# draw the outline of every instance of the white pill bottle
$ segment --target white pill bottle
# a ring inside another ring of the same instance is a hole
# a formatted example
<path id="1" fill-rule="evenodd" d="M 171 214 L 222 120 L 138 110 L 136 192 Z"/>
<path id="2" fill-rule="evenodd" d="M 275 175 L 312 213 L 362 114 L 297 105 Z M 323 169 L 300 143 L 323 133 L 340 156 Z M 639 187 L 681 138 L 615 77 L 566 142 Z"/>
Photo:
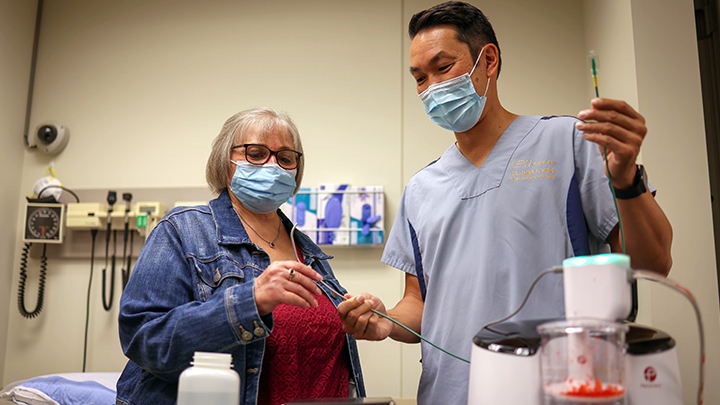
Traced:
<path id="1" fill-rule="evenodd" d="M 240 378 L 238 374 L 232 367 L 232 354 L 223 353 L 195 352 L 193 358 L 192 366 L 184 370 L 181 374 L 179 380 L 177 405 L 238 405 L 240 400 Z"/>

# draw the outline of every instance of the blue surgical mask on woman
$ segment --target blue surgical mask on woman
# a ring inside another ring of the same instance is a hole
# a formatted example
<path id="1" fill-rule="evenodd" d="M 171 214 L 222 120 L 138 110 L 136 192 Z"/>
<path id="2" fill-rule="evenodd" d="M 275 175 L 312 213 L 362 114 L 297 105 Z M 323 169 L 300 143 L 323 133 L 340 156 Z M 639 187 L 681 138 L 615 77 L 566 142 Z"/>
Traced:
<path id="1" fill-rule="evenodd" d="M 296 186 L 295 177 L 297 170 L 287 170 L 274 163 L 267 163 L 260 166 L 251 164 L 245 161 L 230 161 L 236 164 L 236 169 L 231 182 L 231 190 L 242 204 L 251 211 L 258 213 L 269 213 L 276 210 L 293 195 Z"/>
<path id="2" fill-rule="evenodd" d="M 430 116 L 431 121 L 445 129 L 457 132 L 464 132 L 475 126 L 479 120 L 484 108 L 490 81 L 489 78 L 485 93 L 481 98 L 476 92 L 472 82 L 471 76 L 480 59 L 484 48 L 480 52 L 471 72 L 439 83 L 432 84 L 419 95 L 424 104 L 426 113 Z"/>

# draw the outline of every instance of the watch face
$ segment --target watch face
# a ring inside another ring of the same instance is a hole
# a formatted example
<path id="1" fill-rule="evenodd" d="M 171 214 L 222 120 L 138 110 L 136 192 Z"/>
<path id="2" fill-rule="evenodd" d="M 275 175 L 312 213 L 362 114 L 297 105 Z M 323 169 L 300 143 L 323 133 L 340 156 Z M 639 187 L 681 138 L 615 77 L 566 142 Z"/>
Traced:
<path id="1" fill-rule="evenodd" d="M 638 165 L 638 170 L 640 174 L 645 191 L 649 190 L 648 183 L 648 176 L 646 171 L 643 165 Z"/>
<path id="2" fill-rule="evenodd" d="M 62 242 L 62 213 L 63 206 L 60 204 L 34 204 L 28 203 L 26 211 L 26 216 L 24 238 L 24 242 L 58 243 Z"/>

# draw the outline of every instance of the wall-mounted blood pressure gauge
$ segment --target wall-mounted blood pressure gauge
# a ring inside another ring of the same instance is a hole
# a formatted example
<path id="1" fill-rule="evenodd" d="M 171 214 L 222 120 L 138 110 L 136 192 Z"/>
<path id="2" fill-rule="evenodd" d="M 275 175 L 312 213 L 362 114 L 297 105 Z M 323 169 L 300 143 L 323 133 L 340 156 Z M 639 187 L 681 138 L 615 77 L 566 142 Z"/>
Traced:
<path id="1" fill-rule="evenodd" d="M 62 243 L 63 233 L 63 204 L 55 203 L 27 203 L 26 208 L 25 224 L 23 240 L 26 243 Z"/>

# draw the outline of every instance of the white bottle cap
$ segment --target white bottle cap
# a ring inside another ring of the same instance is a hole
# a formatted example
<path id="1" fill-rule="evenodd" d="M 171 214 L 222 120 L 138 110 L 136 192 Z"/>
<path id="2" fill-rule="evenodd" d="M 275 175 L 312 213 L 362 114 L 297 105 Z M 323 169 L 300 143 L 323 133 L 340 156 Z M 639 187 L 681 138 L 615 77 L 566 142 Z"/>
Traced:
<path id="1" fill-rule="evenodd" d="M 232 368 L 232 355 L 228 353 L 202 352 L 196 352 L 194 353 L 192 365 L 195 366 L 228 369 Z"/>

